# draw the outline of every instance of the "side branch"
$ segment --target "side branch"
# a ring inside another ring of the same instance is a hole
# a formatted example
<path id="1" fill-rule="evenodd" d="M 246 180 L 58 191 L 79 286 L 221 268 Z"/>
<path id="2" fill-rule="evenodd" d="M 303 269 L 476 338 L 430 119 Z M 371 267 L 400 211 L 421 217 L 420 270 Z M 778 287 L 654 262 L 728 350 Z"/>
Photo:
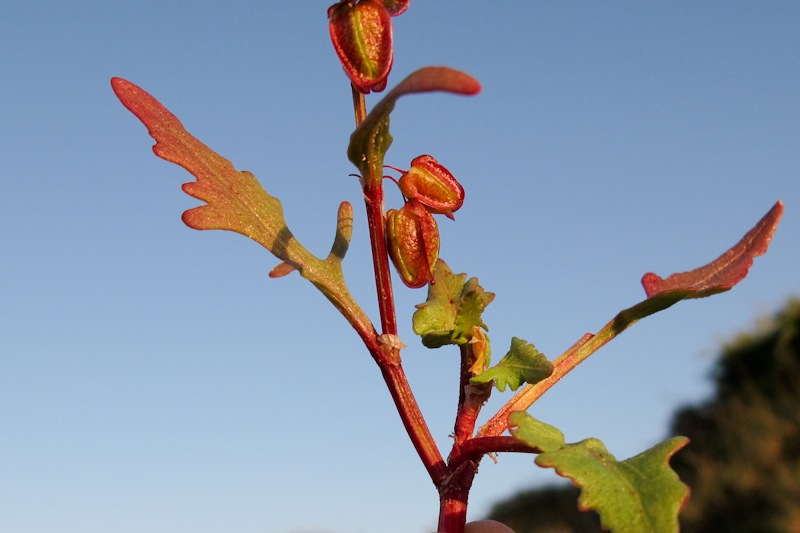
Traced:
<path id="1" fill-rule="evenodd" d="M 466 461 L 478 461 L 484 454 L 513 452 L 514 453 L 542 453 L 539 449 L 528 445 L 514 437 L 510 436 L 499 436 L 495 437 L 476 437 L 465 442 L 460 448 L 458 455 L 450 455 L 451 465 L 458 465 Z"/>

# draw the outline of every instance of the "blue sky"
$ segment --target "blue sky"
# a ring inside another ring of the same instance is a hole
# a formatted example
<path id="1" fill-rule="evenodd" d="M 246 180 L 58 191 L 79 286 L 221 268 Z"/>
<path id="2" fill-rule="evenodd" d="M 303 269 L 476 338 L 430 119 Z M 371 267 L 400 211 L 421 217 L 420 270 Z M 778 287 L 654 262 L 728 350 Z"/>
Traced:
<path id="1" fill-rule="evenodd" d="M 338 202 L 353 201 L 358 217 L 344 270 L 352 293 L 377 322 L 362 196 L 344 152 L 353 126 L 349 88 L 327 37 L 326 2 L 30 2 L 0 6 L 0 502 L 0 530 L 17 532 L 288 533 L 300 531 L 418 533 L 435 530 L 438 497 L 400 424 L 377 369 L 347 324 L 312 286 L 295 275 L 273 281 L 266 276 L 277 261 L 258 245 L 230 232 L 197 232 L 182 225 L 179 214 L 198 203 L 180 191 L 189 174 L 153 156 L 146 129 L 116 101 L 108 82 L 122 76 L 149 91 L 181 119 L 189 131 L 240 168 L 254 172 L 269 193 L 282 200 L 290 228 L 305 246 L 320 256 L 328 252 Z M 530 410 L 533 415 L 562 429 L 569 441 L 599 437 L 619 459 L 633 455 L 663 439 L 674 408 L 709 394 L 708 374 L 717 346 L 800 292 L 800 11 L 798 2 L 468 2 L 415 0 L 395 24 L 395 63 L 389 86 L 424 65 L 449 65 L 480 79 L 484 92 L 471 98 L 435 94 L 403 98 L 391 118 L 394 143 L 385 162 L 403 168 L 418 154 L 431 154 L 452 171 L 466 189 L 466 200 L 455 221 L 441 221 L 442 256 L 454 270 L 474 276 L 497 297 L 485 314 L 496 358 L 506 353 L 512 336 L 523 337 L 551 358 L 645 296 L 639 281 L 648 270 L 664 276 L 708 263 L 734 244 L 780 198 L 787 210 L 767 255 L 757 258 L 750 276 L 732 291 L 709 299 L 685 302 L 639 323 L 568 376 Z M 405 369 L 435 437 L 447 453 L 456 397 L 456 350 L 425 351 L 410 331 L 410 314 L 426 294 L 396 286 Z M 482 465 L 470 499 L 474 519 L 514 490 L 556 480 L 526 457 L 505 456 Z M 491 414 L 511 395 L 496 394 L 484 412 Z M 400 193 L 388 190 L 388 208 L 400 205 Z"/>

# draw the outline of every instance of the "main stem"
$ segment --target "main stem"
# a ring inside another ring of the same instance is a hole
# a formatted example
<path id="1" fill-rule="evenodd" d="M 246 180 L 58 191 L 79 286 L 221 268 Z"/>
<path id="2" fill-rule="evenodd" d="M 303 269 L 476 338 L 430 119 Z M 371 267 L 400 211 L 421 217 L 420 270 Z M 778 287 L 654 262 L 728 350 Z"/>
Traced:
<path id="1" fill-rule="evenodd" d="M 365 199 L 375 275 L 382 330 L 383 334 L 397 335 L 397 324 L 389 264 L 385 240 L 384 217 L 384 197 L 382 183 L 382 176 L 365 177 L 363 179 L 363 191 Z M 351 84 L 355 117 L 357 127 L 363 122 L 367 115 L 364 94 L 359 91 Z"/>
<path id="2" fill-rule="evenodd" d="M 450 476 L 444 486 L 440 490 L 440 511 L 438 527 L 438 532 L 449 533 L 464 533 L 469 492 L 480 461 L 480 456 L 475 460 L 469 460 L 462 462 L 459 466 Z"/>
<path id="3" fill-rule="evenodd" d="M 436 487 L 439 488 L 448 475 L 449 471 L 439 451 L 421 412 L 402 368 L 399 348 L 392 342 L 381 341 L 384 335 L 397 336 L 397 325 L 384 228 L 384 199 L 381 175 L 375 179 L 364 179 L 364 192 L 375 275 L 378 300 L 383 335 L 379 337 L 377 350 L 371 347 L 370 351 L 380 368 L 402 421 L 412 442 Z M 352 93 L 357 128 L 367 116 L 364 95 L 353 87 Z"/>
<path id="4" fill-rule="evenodd" d="M 448 469 L 452 473 L 440 490 L 440 509 L 438 529 L 440 532 L 455 533 L 463 533 L 465 523 L 469 492 L 481 458 L 482 454 L 466 457 L 462 453 L 462 447 L 471 440 L 477 418 L 483 405 L 491 394 L 491 384 L 471 384 L 470 379 L 474 376 L 471 367 L 475 362 L 474 344 L 468 343 L 460 346 L 461 360 L 458 407 L 454 430 L 454 443 L 448 461 Z"/>

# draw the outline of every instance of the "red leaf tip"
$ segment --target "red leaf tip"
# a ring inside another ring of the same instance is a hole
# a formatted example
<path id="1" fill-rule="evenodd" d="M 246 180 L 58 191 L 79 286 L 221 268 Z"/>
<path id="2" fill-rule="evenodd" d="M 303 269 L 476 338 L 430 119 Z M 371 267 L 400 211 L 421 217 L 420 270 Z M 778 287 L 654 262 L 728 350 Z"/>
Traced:
<path id="1" fill-rule="evenodd" d="M 648 273 L 641 279 L 648 298 L 665 291 L 679 289 L 691 289 L 697 292 L 691 298 L 697 298 L 707 296 L 728 290 L 746 277 L 755 257 L 765 253 L 784 211 L 784 204 L 779 200 L 772 208 L 736 245 L 710 264 L 691 271 L 674 274 L 665 279 L 653 273 Z"/>

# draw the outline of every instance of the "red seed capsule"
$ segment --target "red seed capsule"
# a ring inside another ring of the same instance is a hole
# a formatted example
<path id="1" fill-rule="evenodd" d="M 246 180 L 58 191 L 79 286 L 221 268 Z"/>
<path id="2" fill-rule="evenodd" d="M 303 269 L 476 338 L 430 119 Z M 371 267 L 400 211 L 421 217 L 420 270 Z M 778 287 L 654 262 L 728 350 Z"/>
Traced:
<path id="1" fill-rule="evenodd" d="M 379 92 L 384 89 L 393 63 L 393 37 L 391 15 L 382 2 L 374 0 L 343 0 L 328 9 L 329 27 L 332 42 L 346 73 L 356 88 L 362 93 Z"/>
<path id="2" fill-rule="evenodd" d="M 386 215 L 385 228 L 389 255 L 403 282 L 410 288 L 419 288 L 425 286 L 428 282 L 433 280 L 433 271 L 438 260 L 439 244 L 439 235 L 437 225 L 433 217 L 419 201 L 411 199 L 399 210 L 390 210 Z"/>
<path id="3" fill-rule="evenodd" d="M 406 197 L 416 199 L 434 213 L 444 214 L 452 219 L 453 213 L 462 206 L 464 198 L 464 189 L 447 169 L 429 155 L 423 155 L 412 160 L 411 167 L 398 181 L 399 188 Z"/>

